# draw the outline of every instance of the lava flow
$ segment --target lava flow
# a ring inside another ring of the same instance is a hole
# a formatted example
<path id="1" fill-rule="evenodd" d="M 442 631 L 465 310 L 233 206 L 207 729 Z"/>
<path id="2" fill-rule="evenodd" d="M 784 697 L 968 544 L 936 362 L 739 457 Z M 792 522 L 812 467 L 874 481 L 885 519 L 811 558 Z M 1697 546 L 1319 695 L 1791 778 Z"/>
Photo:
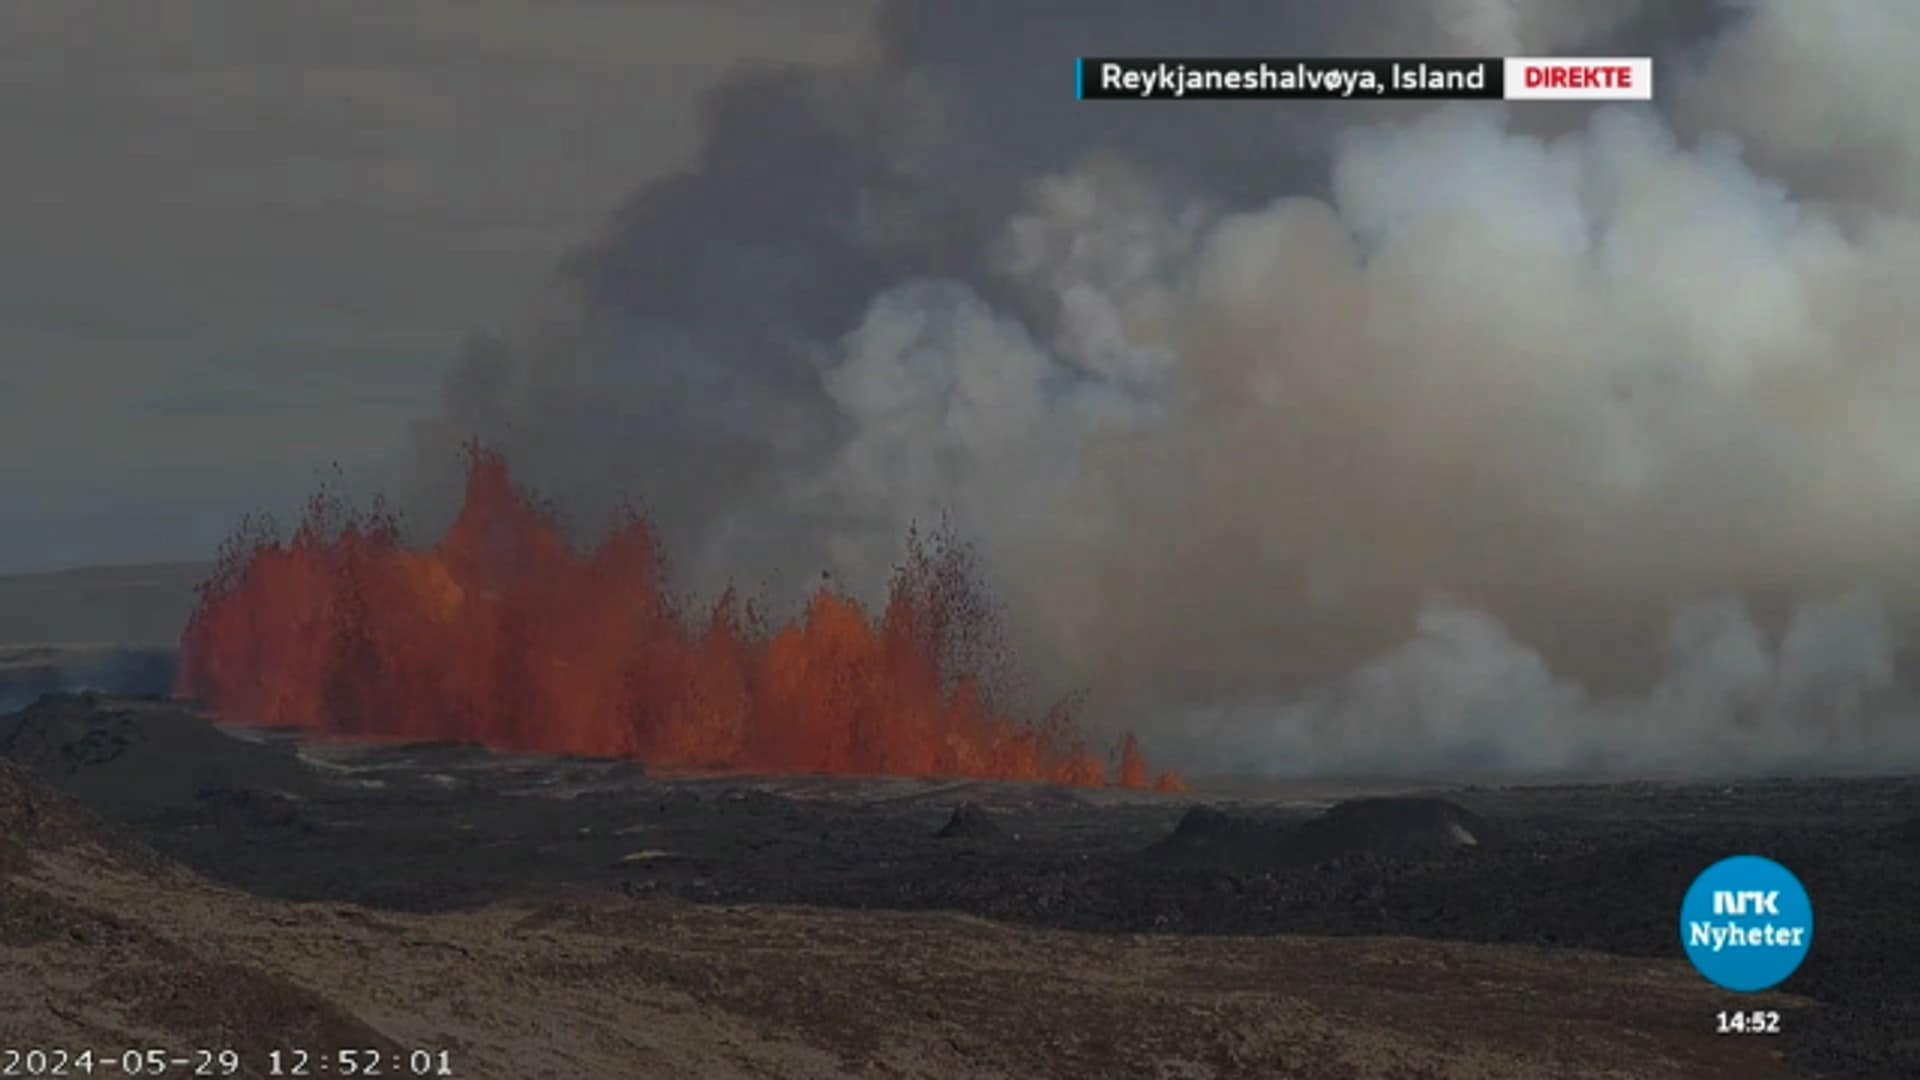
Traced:
<path id="1" fill-rule="evenodd" d="M 669 598 L 655 536 L 644 519 L 629 514 L 590 554 L 571 548 L 551 514 L 515 487 L 502 457 L 477 447 L 471 452 L 463 509 L 439 544 L 423 552 L 405 548 L 391 516 L 350 514 L 335 500 L 317 496 L 290 541 L 244 527 L 226 547 L 182 639 L 178 691 L 230 719 L 334 734 L 467 741 L 501 749 L 634 758 L 666 767 L 780 773 L 970 777 L 1179 790 L 1172 773 L 1153 781 L 1133 736 L 1124 738 L 1113 774 L 1085 745 L 1064 705 L 1035 721 L 1018 721 L 993 705 L 979 661 L 986 612 L 963 548 L 916 537 L 879 614 L 824 587 L 793 622 L 771 628 L 728 593 L 703 613 L 688 618 Z"/>

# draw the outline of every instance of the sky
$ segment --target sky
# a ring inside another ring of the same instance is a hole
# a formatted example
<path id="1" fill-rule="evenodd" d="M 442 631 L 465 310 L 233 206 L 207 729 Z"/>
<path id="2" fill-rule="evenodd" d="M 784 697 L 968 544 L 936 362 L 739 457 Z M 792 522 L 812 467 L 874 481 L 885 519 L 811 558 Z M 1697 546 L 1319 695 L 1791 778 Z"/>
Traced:
<path id="1" fill-rule="evenodd" d="M 1192 4 L 1172 19 L 1163 0 L 799 3 L 13 4 L 0 49 L 9 155 L 0 200 L 2 570 L 207 556 L 243 512 L 293 510 L 338 461 L 349 488 L 379 485 L 425 538 L 458 500 L 461 441 L 485 440 L 581 534 L 625 501 L 649 511 L 681 585 L 699 596 L 736 581 L 783 607 L 821 582 L 875 599 L 910 528 L 944 520 L 980 552 L 1017 652 L 1048 689 L 1084 689 L 1100 727 L 1132 726 L 1201 769 L 1588 768 L 1889 768 L 1920 762 L 1920 559 L 1920 306 L 1920 7 L 1905 0 L 1367 0 Z M 1651 55 L 1653 103 L 1074 102 L 1075 55 Z"/>
<path id="2" fill-rule="evenodd" d="M 348 475 L 376 471 L 401 448 L 409 421 L 431 412 L 464 340 L 521 310 L 570 248 L 582 242 L 635 186 L 686 165 L 699 147 L 698 95 L 738 65 L 841 60 L 860 49 L 867 5 L 839 0 L 643 0 L 337 2 L 313 5 L 243 0 L 183 0 L 162 4 L 63 0 L 6 5 L 0 16 L 0 126 L 8 141 L 0 188 L 0 459 L 0 573 L 207 557 L 244 512 L 293 510 L 338 465 Z"/>

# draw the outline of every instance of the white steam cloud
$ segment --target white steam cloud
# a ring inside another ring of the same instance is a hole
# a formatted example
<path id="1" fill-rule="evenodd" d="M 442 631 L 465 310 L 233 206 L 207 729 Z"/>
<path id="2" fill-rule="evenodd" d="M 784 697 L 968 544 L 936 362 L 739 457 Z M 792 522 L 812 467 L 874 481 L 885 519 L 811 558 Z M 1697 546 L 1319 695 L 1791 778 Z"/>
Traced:
<path id="1" fill-rule="evenodd" d="M 1019 41 L 931 6 L 895 5 L 873 68 L 781 77 L 719 104 L 707 169 L 681 186 L 646 194 L 583 268 L 560 328 L 476 353 L 431 439 L 476 433 L 501 445 L 537 485 L 582 508 L 628 490 L 647 498 L 689 568 L 798 585 L 826 566 L 855 588 L 877 589 L 908 525 L 945 517 L 981 546 L 1027 663 L 1052 683 L 1091 688 L 1095 721 L 1135 725 L 1167 763 L 1244 771 L 1908 769 L 1920 760 L 1920 722 L 1900 665 L 1903 630 L 1914 625 L 1920 530 L 1920 127 L 1891 104 L 1920 92 L 1909 64 L 1920 19 L 1898 2 L 1835 7 L 1581 4 L 1358 5 L 1395 14 L 1395 45 L 1464 51 L 1655 51 L 1671 94 L 1654 108 L 1291 111 L 1184 105 L 997 113 L 986 70 L 1065 40 L 1063 55 L 1125 51 L 1127 20 L 1042 23 Z M 1275 18 L 1312 41 L 1352 42 L 1359 31 L 1297 5 Z M 750 139 L 772 87 L 797 104 L 780 141 Z"/>
<path id="2" fill-rule="evenodd" d="M 1513 640 L 1497 620 L 1483 613 L 1439 605 L 1421 613 L 1411 640 L 1312 696 L 1269 705 L 1207 710 L 1193 720 L 1211 736 L 1202 745 L 1228 750 L 1208 763 L 1217 768 L 1287 774 L 1333 769 L 1358 774 L 1405 772 L 1529 772 L 1550 774 L 1727 775 L 1798 768 L 1864 770 L 1913 761 L 1920 748 L 1910 702 L 1898 695 L 1894 669 L 1896 644 L 1888 617 L 1868 595 L 1856 593 L 1805 606 L 1796 612 L 1781 642 L 1771 643 L 1738 601 L 1703 602 L 1678 613 L 1669 632 L 1667 673 L 1648 693 L 1597 700 L 1579 685 L 1557 679 L 1539 653 Z"/>

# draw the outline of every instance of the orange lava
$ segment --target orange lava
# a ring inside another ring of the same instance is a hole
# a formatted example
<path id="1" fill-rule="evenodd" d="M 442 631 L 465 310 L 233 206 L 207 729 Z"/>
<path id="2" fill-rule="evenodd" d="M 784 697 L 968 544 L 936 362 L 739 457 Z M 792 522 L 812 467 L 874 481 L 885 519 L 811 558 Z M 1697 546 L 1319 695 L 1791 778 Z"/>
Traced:
<path id="1" fill-rule="evenodd" d="M 1064 706 L 1033 723 L 1016 720 L 993 706 L 979 663 L 984 608 L 962 548 L 915 539 L 878 615 L 838 592 L 822 588 L 793 622 L 770 628 L 730 593 L 703 613 L 689 618 L 669 599 L 655 537 L 645 521 L 630 514 L 589 554 L 571 548 L 549 512 L 516 489 L 501 457 L 476 447 L 471 452 L 463 510 L 440 543 L 424 552 L 406 549 L 390 516 L 349 514 L 336 500 L 317 496 L 289 542 L 246 527 L 227 545 L 182 639 L 178 692 L 233 720 L 336 734 L 465 741 L 511 750 L 635 758 L 666 767 L 780 773 L 967 777 L 1180 790 L 1172 773 L 1151 781 L 1137 742 L 1126 736 L 1113 774 L 1086 748 Z"/>

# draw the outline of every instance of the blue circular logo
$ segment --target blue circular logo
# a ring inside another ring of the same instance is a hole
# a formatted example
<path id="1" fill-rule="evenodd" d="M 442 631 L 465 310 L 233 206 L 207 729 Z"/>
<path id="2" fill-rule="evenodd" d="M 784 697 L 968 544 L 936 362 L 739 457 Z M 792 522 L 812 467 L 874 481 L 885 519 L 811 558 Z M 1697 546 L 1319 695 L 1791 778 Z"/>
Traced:
<path id="1" fill-rule="evenodd" d="M 1720 988 L 1736 992 L 1757 992 L 1775 987 L 1795 972 L 1809 952 L 1813 933 L 1812 907 L 1806 889 L 1790 871 L 1770 859 L 1750 855 L 1727 858 L 1709 867 L 1698 876 L 1684 898 L 1680 915 L 1681 940 L 1689 959 L 1702 976 Z"/>

